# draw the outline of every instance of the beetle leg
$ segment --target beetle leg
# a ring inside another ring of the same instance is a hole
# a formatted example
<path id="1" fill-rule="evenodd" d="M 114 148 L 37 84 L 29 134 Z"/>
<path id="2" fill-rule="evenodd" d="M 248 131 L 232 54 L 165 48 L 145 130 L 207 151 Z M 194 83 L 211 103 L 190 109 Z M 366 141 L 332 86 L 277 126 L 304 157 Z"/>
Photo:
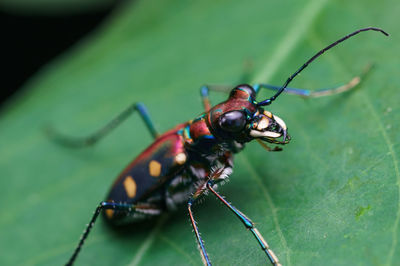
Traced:
<path id="1" fill-rule="evenodd" d="M 227 92 L 231 91 L 232 87 L 233 86 L 221 85 L 205 85 L 200 88 L 200 92 L 203 104 L 203 106 L 205 110 L 205 112 L 208 112 L 211 108 L 211 104 L 209 98 L 209 94 L 210 90 L 213 91 L 217 91 L 226 93 Z"/>
<path id="2" fill-rule="evenodd" d="M 247 217 L 233 206 L 227 201 L 217 192 L 212 188 L 215 183 L 213 180 L 211 180 L 207 182 L 207 189 L 211 191 L 222 203 L 226 206 L 242 221 L 246 228 L 250 230 L 266 254 L 273 265 L 279 266 L 281 265 L 277 257 L 274 253 L 269 247 L 269 246 L 260 233 L 255 227 L 253 222 Z"/>
<path id="3" fill-rule="evenodd" d="M 205 183 L 200 183 L 197 189 L 189 200 L 188 203 L 188 210 L 191 223 L 196 237 L 199 249 L 204 265 L 211 266 L 211 263 L 204 245 L 204 243 L 200 235 L 198 228 L 197 223 L 194 218 L 193 213 L 191 208 L 193 204 L 199 197 L 203 195 L 206 190 L 206 183 L 207 181 L 203 182 Z"/>
<path id="4" fill-rule="evenodd" d="M 350 90 L 356 87 L 362 81 L 365 76 L 370 70 L 373 67 L 370 63 L 365 69 L 362 74 L 354 77 L 347 83 L 343 85 L 331 88 L 327 88 L 319 89 L 312 91 L 306 89 L 292 88 L 285 88 L 284 92 L 290 94 L 298 95 L 305 98 L 314 98 L 332 95 L 342 93 Z M 276 91 L 279 91 L 281 87 L 267 84 L 254 84 L 254 89 L 258 92 L 262 88 L 268 89 Z"/>
<path id="5" fill-rule="evenodd" d="M 206 85 L 201 87 L 200 92 L 202 99 L 203 105 L 206 113 L 207 112 L 211 109 L 211 106 L 209 98 L 209 86 Z"/>
<path id="6" fill-rule="evenodd" d="M 147 109 L 143 103 L 135 103 L 126 109 L 118 115 L 112 120 L 104 126 L 94 133 L 86 137 L 78 138 L 73 138 L 66 136 L 62 135 L 50 127 L 46 128 L 46 133 L 53 139 L 60 144 L 65 146 L 77 148 L 89 146 L 96 144 L 98 141 L 104 137 L 111 131 L 117 127 L 123 122 L 133 113 L 136 111 L 138 111 L 140 115 L 146 126 L 155 139 L 159 134 L 155 128 L 153 123 L 150 118 Z"/>
<path id="7" fill-rule="evenodd" d="M 203 262 L 207 266 L 211 265 L 211 263 L 205 248 L 204 243 L 200 235 L 196 221 L 195 221 L 191 207 L 196 200 L 205 193 L 207 192 L 207 186 L 208 180 L 222 181 L 232 172 L 231 163 L 230 159 L 232 158 L 227 153 L 225 158 L 226 162 L 225 166 L 219 167 L 213 170 L 208 179 L 203 181 L 203 182 L 198 184 L 198 188 L 193 194 L 193 196 L 189 199 L 188 204 L 188 210 L 192 226 L 194 230 Z"/>
<path id="8" fill-rule="evenodd" d="M 231 91 L 234 86 L 230 85 L 217 85 L 213 84 L 215 85 L 205 85 L 200 89 L 201 93 L 202 100 L 205 111 L 207 112 L 211 109 L 211 105 L 209 99 L 209 91 L 217 91 L 226 93 Z M 239 78 L 237 84 L 243 84 L 249 81 L 253 71 L 253 63 L 251 60 L 247 60 L 245 61 L 244 62 L 244 70 L 242 74 Z"/>
<path id="9" fill-rule="evenodd" d="M 135 208 L 136 207 L 131 204 L 116 203 L 107 201 L 102 201 L 98 206 L 95 211 L 80 240 L 73 254 L 70 258 L 66 264 L 66 266 L 71 266 L 74 262 L 80 251 L 93 226 L 102 210 L 112 210 L 119 211 L 132 212 Z"/>
<path id="10" fill-rule="evenodd" d="M 194 198 L 190 198 L 188 202 L 188 210 L 190 218 L 191 223 L 195 233 L 196 238 L 198 243 L 201 256 L 203 260 L 204 265 L 211 266 L 211 263 L 208 256 L 207 252 L 205 248 L 204 243 L 200 235 L 198 228 L 197 223 L 194 218 L 193 215 L 191 208 L 195 200 Z"/>

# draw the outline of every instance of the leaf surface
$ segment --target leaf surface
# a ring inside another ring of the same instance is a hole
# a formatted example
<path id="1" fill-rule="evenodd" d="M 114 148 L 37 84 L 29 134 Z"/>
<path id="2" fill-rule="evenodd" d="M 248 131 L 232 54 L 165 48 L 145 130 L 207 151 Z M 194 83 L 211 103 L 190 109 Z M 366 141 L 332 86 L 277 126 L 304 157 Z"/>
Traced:
<path id="1" fill-rule="evenodd" d="M 199 89 L 202 84 L 237 84 L 250 61 L 254 73 L 248 82 L 266 82 L 279 85 L 315 52 L 340 37 L 358 28 L 369 26 L 380 26 L 392 34 L 389 39 L 377 33 L 364 33 L 330 51 L 304 71 L 291 85 L 302 88 L 328 87 L 346 82 L 361 72 L 368 63 L 375 62 L 375 67 L 358 89 L 350 93 L 319 99 L 307 100 L 284 94 L 268 109 L 285 119 L 294 140 L 279 153 L 268 153 L 254 142 L 235 158 L 235 171 L 229 183 L 219 191 L 239 209 L 255 221 L 258 228 L 284 265 L 395 265 L 400 261 L 399 234 L 400 213 L 399 130 L 399 63 L 397 55 L 399 44 L 398 17 L 400 6 L 396 1 L 310 1 L 303 3 L 296 1 L 199 1 L 153 1 L 130 2 L 115 12 L 101 28 L 47 66 L 27 84 L 25 90 L 3 108 L 0 121 L 0 153 L 2 214 L 0 218 L 0 265 L 63 265 L 72 253 L 80 235 L 96 206 L 104 197 L 117 174 L 152 141 L 139 116 L 134 116 L 95 147 L 75 150 L 57 146 L 44 135 L 42 127 L 51 124 L 64 133 L 79 136 L 92 133 L 133 102 L 145 102 L 159 130 L 165 131 L 179 123 L 193 118 L 202 111 Z M 202 265 L 184 207 L 162 219 L 116 230 L 99 221 L 94 228 L 75 265 Z M 195 206 L 194 211 L 212 261 L 215 265 L 269 265 L 252 237 L 235 217 L 211 196 L 202 203 Z M 212 96 L 214 104 L 225 98 L 215 92 Z M 272 94 L 262 90 L 259 100 Z"/>

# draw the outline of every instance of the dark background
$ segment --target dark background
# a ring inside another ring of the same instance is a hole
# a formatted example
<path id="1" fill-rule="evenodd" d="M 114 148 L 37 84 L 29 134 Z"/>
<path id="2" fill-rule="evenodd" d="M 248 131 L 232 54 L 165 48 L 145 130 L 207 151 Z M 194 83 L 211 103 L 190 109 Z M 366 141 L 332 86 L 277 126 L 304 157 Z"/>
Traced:
<path id="1" fill-rule="evenodd" d="M 26 81 L 40 69 L 40 67 L 70 47 L 76 42 L 90 32 L 100 24 L 103 19 L 109 15 L 116 5 L 115 3 L 113 6 L 100 10 L 77 14 L 52 16 L 48 15 L 34 15 L 14 14 L 0 10 L 0 52 L 2 75 L 2 87 L 0 91 L 0 108 L 4 102 L 23 86 Z"/>

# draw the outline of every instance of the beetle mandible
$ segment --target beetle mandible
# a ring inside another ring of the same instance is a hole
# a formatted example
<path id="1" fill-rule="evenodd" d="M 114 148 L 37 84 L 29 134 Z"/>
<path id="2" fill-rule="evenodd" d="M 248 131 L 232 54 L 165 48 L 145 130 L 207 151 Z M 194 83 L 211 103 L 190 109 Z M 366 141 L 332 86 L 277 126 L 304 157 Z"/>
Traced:
<path id="1" fill-rule="evenodd" d="M 354 88 L 361 80 L 361 76 L 357 76 L 348 83 L 339 87 L 312 91 L 287 87 L 292 80 L 314 60 L 328 50 L 358 33 L 371 30 L 380 32 L 387 36 L 386 32 L 378 28 L 371 27 L 358 30 L 339 39 L 318 52 L 305 63 L 279 87 L 266 84 L 256 84 L 252 86 L 245 84 L 239 85 L 232 89 L 227 100 L 212 107 L 208 99 L 209 91 L 217 88 L 210 86 L 202 86 L 201 94 L 205 112 L 192 120 L 181 124 L 161 135 L 158 134 L 144 105 L 140 103 L 134 104 L 120 114 L 103 128 L 87 138 L 76 139 L 63 136 L 51 130 L 47 132 L 58 142 L 65 146 L 78 147 L 93 145 L 133 113 L 137 111 L 156 140 L 125 168 L 115 181 L 106 199 L 98 205 L 75 250 L 66 265 L 72 265 L 76 259 L 98 216 L 103 211 L 105 218 L 115 224 L 120 224 L 138 221 L 146 218 L 158 216 L 166 211 L 173 210 L 180 204 L 186 203 L 202 259 L 205 265 L 212 265 L 193 215 L 192 206 L 194 202 L 208 191 L 229 208 L 252 234 L 273 265 L 281 265 L 278 259 L 252 221 L 217 192 L 217 185 L 226 179 L 232 173 L 233 163 L 233 154 L 242 150 L 247 142 L 257 140 L 267 151 L 278 151 L 282 149 L 278 146 L 272 148 L 266 143 L 281 145 L 289 144 L 290 139 L 287 126 L 281 118 L 264 109 L 263 106 L 269 105 L 283 92 L 308 97 L 320 97 L 344 92 Z M 261 88 L 271 89 L 277 91 L 273 96 L 260 102 L 256 102 L 256 95 Z"/>

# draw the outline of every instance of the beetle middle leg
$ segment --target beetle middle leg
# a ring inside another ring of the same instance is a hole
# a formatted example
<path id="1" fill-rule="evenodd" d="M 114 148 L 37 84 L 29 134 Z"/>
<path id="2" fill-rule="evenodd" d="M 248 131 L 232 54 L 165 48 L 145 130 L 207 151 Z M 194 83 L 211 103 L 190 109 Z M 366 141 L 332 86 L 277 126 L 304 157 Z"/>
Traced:
<path id="1" fill-rule="evenodd" d="M 57 142 L 64 146 L 76 148 L 91 146 L 95 144 L 104 137 L 121 124 L 132 114 L 136 111 L 138 112 L 152 136 L 155 138 L 160 135 L 157 130 L 156 130 L 148 112 L 147 109 L 143 103 L 134 103 L 126 109 L 119 114 L 107 124 L 92 134 L 86 137 L 79 138 L 75 138 L 62 135 L 54 130 L 53 128 L 47 128 L 46 133 L 53 139 Z"/>
<path id="2" fill-rule="evenodd" d="M 205 248 L 204 243 L 200 235 L 198 228 L 197 223 L 194 218 L 193 213 L 191 208 L 195 200 L 194 198 L 190 198 L 188 202 L 188 210 L 192 226 L 194 230 L 195 234 L 199 247 L 202 259 L 203 259 L 203 263 L 208 266 L 211 266 L 211 263 L 208 257 L 208 254 Z"/>
<path id="3" fill-rule="evenodd" d="M 211 262 L 208 256 L 208 254 L 206 250 L 196 222 L 192 211 L 192 206 L 198 198 L 202 196 L 206 191 L 206 186 L 207 180 L 204 180 L 203 183 L 199 183 L 197 189 L 193 194 L 191 198 L 189 199 L 187 204 L 189 216 L 197 241 L 199 249 L 204 265 L 211 266 Z M 213 171 L 215 172 L 211 175 L 215 175 L 216 171 Z"/>

